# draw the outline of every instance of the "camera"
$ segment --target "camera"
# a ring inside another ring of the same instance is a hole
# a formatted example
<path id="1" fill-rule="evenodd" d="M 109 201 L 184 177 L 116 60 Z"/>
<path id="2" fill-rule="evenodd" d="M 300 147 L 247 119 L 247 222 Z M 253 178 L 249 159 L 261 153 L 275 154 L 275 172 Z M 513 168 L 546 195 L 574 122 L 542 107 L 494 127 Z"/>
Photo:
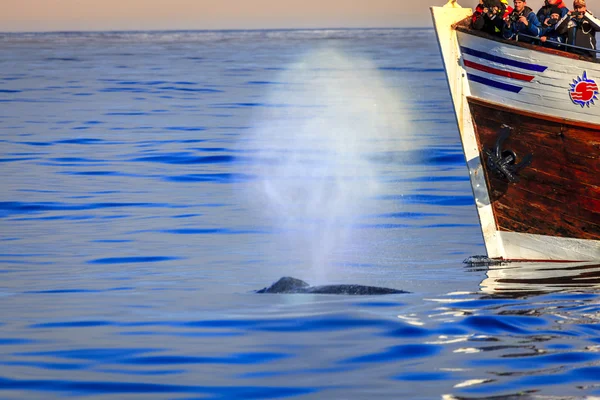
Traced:
<path id="1" fill-rule="evenodd" d="M 574 18 L 579 18 L 579 17 L 584 15 L 585 14 L 584 12 L 572 11 L 571 13 L 571 17 Z"/>
<path id="2" fill-rule="evenodd" d="M 522 16 L 517 13 L 512 13 L 509 15 L 509 19 L 512 23 L 516 23 L 520 18 Z"/>
<path id="3" fill-rule="evenodd" d="M 501 14 L 501 12 L 503 11 L 496 7 L 491 7 L 493 8 L 489 8 L 487 14 L 489 18 L 492 18 L 497 15 Z"/>

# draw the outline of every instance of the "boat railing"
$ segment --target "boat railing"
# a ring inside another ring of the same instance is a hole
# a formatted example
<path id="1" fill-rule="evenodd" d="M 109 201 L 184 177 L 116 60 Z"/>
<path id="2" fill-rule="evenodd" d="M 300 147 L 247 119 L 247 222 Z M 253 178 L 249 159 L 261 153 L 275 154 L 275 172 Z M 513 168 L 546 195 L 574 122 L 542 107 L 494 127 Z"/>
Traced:
<path id="1" fill-rule="evenodd" d="M 550 42 L 555 46 L 568 48 L 575 49 L 589 53 L 594 53 L 597 61 L 600 61 L 600 49 L 595 49 L 585 48 L 580 46 L 572 45 L 560 42 L 552 41 Z M 527 34 L 519 33 L 517 36 L 516 40 L 519 41 L 519 37 L 525 37 L 531 40 L 540 41 L 540 37 L 528 35 Z"/>
<path id="2" fill-rule="evenodd" d="M 600 63 L 600 49 L 598 50 L 552 41 L 546 41 L 554 46 L 547 46 L 541 43 L 540 38 L 536 36 L 531 36 L 520 32 L 515 40 L 508 40 L 499 35 L 492 35 L 479 30 L 474 30 L 471 25 L 471 15 L 453 25 L 453 28 L 469 34 L 487 38 L 492 40 L 514 45 L 521 46 L 546 52 L 551 52 L 558 55 L 567 56 L 578 59 L 582 59 L 596 63 Z M 529 40 L 519 40 L 519 35 L 522 39 L 526 38 Z"/>

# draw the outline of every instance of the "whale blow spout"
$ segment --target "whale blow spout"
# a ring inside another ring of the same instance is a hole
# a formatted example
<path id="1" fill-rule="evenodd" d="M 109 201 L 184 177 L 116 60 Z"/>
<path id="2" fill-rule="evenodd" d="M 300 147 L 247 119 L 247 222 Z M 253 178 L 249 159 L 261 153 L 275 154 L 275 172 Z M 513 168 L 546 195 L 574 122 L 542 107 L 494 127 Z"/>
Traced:
<path id="1" fill-rule="evenodd" d="M 256 291 L 256 293 L 296 293 L 319 294 L 355 295 L 377 295 L 394 294 L 409 293 L 409 292 L 395 289 L 371 286 L 348 284 L 312 286 L 302 280 L 290 277 L 283 277 L 272 285 Z"/>

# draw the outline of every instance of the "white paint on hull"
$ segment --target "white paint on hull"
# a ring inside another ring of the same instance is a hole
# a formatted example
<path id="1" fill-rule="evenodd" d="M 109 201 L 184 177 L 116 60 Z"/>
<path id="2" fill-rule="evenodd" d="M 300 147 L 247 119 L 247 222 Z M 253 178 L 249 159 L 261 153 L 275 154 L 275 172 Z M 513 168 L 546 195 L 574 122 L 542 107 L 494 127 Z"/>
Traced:
<path id="1" fill-rule="evenodd" d="M 519 260 L 546 260 L 559 261 L 563 260 L 576 261 L 589 261 L 600 260 L 600 241 L 558 237 L 512 232 L 499 232 L 500 240 L 503 242 L 506 254 L 506 259 Z"/>
<path id="2" fill-rule="evenodd" d="M 466 54 L 461 54 L 461 65 L 466 60 L 500 70 L 534 76 L 533 80 L 529 82 L 501 76 L 467 67 L 466 71 L 471 74 L 504 84 L 522 87 L 520 93 L 514 93 L 473 81 L 469 81 L 471 96 L 484 100 L 509 106 L 513 108 L 544 115 L 600 125 L 600 100 L 595 100 L 593 104 L 584 107 L 571 101 L 570 93 L 570 85 L 585 72 L 588 78 L 594 80 L 600 86 L 600 63 L 573 59 L 493 41 L 461 32 L 457 32 L 459 45 L 465 47 L 510 60 L 547 67 L 545 71 L 541 72 L 528 70 Z"/>
<path id="3" fill-rule="evenodd" d="M 472 10 L 467 8 L 430 7 L 432 14 L 454 107 L 464 152 L 469 170 L 471 183 L 478 208 L 478 213 L 488 257 L 493 258 L 501 258 L 504 254 L 501 242 L 497 234 L 495 222 L 479 154 L 473 123 L 467 99 L 471 94 L 465 71 L 461 63 L 460 49 L 456 32 L 452 27 L 453 24 L 467 17 L 472 14 Z"/>

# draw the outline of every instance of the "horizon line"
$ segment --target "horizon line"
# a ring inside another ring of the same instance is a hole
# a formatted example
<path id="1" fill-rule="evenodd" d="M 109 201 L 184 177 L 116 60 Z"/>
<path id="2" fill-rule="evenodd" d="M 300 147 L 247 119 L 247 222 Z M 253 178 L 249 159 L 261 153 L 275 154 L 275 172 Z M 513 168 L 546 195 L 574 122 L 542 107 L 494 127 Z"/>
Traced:
<path id="1" fill-rule="evenodd" d="M 306 31 L 329 30 L 411 30 L 434 29 L 430 26 L 414 26 L 412 27 L 330 27 L 308 28 L 245 28 L 222 29 L 140 29 L 124 30 L 120 29 L 100 30 L 59 30 L 37 31 L 0 31 L 0 35 L 38 34 L 67 34 L 90 33 L 165 33 L 188 32 L 243 32 L 254 31 L 258 32 L 277 31 Z"/>

